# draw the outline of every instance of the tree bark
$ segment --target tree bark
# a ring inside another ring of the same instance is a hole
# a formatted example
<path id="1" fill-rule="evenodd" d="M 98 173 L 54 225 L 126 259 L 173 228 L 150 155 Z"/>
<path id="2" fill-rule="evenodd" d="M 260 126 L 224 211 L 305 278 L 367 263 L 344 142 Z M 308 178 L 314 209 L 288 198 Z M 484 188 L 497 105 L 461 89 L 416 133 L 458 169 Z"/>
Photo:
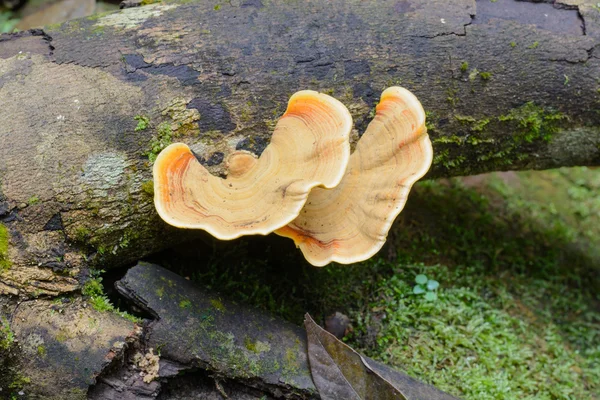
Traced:
<path id="1" fill-rule="evenodd" d="M 223 173 L 223 159 L 237 147 L 260 154 L 269 141 L 271 131 L 293 91 L 309 88 L 332 94 L 350 109 L 355 121 L 354 143 L 364 129 L 382 89 L 401 84 L 417 94 L 427 111 L 429 132 L 434 143 L 435 159 L 429 178 L 508 169 L 547 168 L 569 165 L 597 165 L 600 161 L 600 77 L 600 14 L 594 1 L 564 0 L 552 4 L 511 1 L 431 0 L 292 2 L 257 0 L 223 2 L 185 1 L 154 4 L 74 21 L 46 29 L 2 36 L 0 45 L 0 216 L 9 244 L 0 281 L 0 293 L 26 296 L 76 291 L 87 266 L 106 268 L 122 265 L 196 234 L 168 228 L 157 216 L 152 205 L 151 159 L 168 141 L 188 142 L 214 173 Z"/>

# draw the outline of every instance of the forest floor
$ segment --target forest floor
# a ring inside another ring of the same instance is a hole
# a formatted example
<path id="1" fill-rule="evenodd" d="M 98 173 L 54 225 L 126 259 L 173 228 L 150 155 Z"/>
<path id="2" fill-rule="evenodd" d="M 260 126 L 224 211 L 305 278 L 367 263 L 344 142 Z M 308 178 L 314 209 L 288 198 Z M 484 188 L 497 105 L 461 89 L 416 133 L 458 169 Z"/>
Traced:
<path id="1" fill-rule="evenodd" d="M 354 348 L 464 399 L 600 399 L 600 171 L 586 168 L 565 168 L 551 171 L 496 173 L 472 177 L 422 182 L 416 185 L 403 212 L 395 223 L 386 247 L 370 261 L 350 266 L 310 267 L 290 240 L 273 236 L 252 238 L 229 242 L 208 241 L 193 249 L 188 244 L 154 257 L 156 261 L 239 302 L 251 303 L 301 325 L 305 312 L 310 312 L 318 321 L 337 310 L 351 317 L 353 330 L 345 339 Z M 415 278 L 421 274 L 440 283 L 434 295 L 414 294 Z"/>

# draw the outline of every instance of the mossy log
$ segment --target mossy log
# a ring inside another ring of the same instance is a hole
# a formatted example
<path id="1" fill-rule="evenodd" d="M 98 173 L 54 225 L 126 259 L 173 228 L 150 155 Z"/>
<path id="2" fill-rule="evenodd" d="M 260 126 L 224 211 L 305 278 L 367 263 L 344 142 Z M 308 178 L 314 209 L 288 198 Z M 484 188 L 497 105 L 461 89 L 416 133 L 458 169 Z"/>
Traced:
<path id="1" fill-rule="evenodd" d="M 172 244 L 202 235 L 170 228 L 159 219 L 152 204 L 151 164 L 158 151 L 172 141 L 187 142 L 215 174 L 223 173 L 223 159 L 236 148 L 260 154 L 268 143 L 272 129 L 292 93 L 301 89 L 314 89 L 333 95 L 347 105 L 355 119 L 354 143 L 368 123 L 382 89 L 400 84 L 417 94 L 428 113 L 428 129 L 434 145 L 435 159 L 429 178 L 511 169 L 539 169 L 563 166 L 600 165 L 600 11 L 595 0 L 558 0 L 554 2 L 447 0 L 328 1 L 324 2 L 258 0 L 202 1 L 166 1 L 0 37 L 0 314 L 8 316 L 14 332 L 24 332 L 41 312 L 32 298 L 77 292 L 87 277 L 89 268 L 111 268 L 128 264 Z M 114 337 L 125 341 L 128 326 L 103 318 L 107 326 L 120 327 Z M 51 321 L 40 320 L 42 330 L 71 323 L 54 315 Z M 103 369 L 101 351 L 114 352 L 114 348 L 95 346 L 94 368 Z M 73 318 L 92 312 L 77 313 L 81 304 L 76 294 L 72 296 Z M 14 316 L 29 310 L 28 322 Z M 51 308 L 52 299 L 41 300 Z"/>
<path id="2" fill-rule="evenodd" d="M 334 1 L 323 2 L 236 0 L 225 2 L 189 1 L 163 2 L 77 20 L 44 29 L 5 35 L 0 40 L 0 219 L 4 225 L 0 233 L 1 293 L 20 295 L 56 294 L 78 289 L 85 266 L 108 268 L 123 265 L 191 235 L 164 226 L 152 206 L 151 164 L 158 151 L 173 140 L 189 143 L 215 173 L 223 173 L 223 160 L 233 149 L 246 149 L 259 155 L 269 141 L 270 134 L 290 95 L 300 89 L 314 89 L 336 96 L 351 110 L 356 126 L 354 142 L 369 121 L 381 90 L 392 85 L 403 85 L 418 95 L 427 111 L 429 129 L 436 156 L 429 178 L 507 169 L 548 168 L 570 165 L 600 164 L 600 12 L 595 1 L 565 0 L 549 4 L 501 0 L 494 2 L 468 0 Z"/>

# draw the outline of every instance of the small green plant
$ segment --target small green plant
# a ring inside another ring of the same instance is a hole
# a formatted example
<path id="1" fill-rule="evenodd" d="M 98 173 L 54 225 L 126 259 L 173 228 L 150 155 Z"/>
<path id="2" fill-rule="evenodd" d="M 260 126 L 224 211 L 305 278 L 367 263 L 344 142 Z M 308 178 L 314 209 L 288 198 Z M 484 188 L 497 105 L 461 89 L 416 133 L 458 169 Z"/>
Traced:
<path id="1" fill-rule="evenodd" d="M 157 131 L 157 135 L 153 137 L 150 143 L 150 149 L 143 155 L 147 155 L 150 162 L 154 163 L 159 153 L 165 148 L 172 143 L 172 132 L 171 125 L 167 122 L 163 122 L 158 126 Z"/>
<path id="2" fill-rule="evenodd" d="M 468 62 L 464 61 L 461 65 L 460 68 L 461 72 L 466 72 L 468 70 L 468 66 L 469 66 Z"/>
<path id="3" fill-rule="evenodd" d="M 538 47 L 539 46 L 539 42 L 537 41 L 533 42 L 530 46 L 527 47 L 530 49 L 534 49 Z"/>
<path id="4" fill-rule="evenodd" d="M 140 115 L 136 115 L 134 118 L 138 123 L 135 129 L 136 132 L 141 131 L 142 131 L 148 128 L 149 124 L 149 120 L 147 117 Z"/>
<path id="5" fill-rule="evenodd" d="M 416 285 L 413 287 L 413 293 L 417 295 L 424 294 L 424 298 L 429 301 L 434 301 L 438 298 L 437 294 L 437 290 L 439 287 L 439 282 L 428 278 L 425 274 L 420 274 L 415 277 L 415 281 Z"/>
<path id="6" fill-rule="evenodd" d="M 94 309 L 100 312 L 105 312 L 109 311 L 114 312 L 120 316 L 132 322 L 137 323 L 141 322 L 141 319 L 134 316 L 123 311 L 118 310 L 110 301 L 106 295 L 104 294 L 101 274 L 105 272 L 104 270 L 93 270 L 91 273 L 90 279 L 86 282 L 82 289 L 82 294 L 89 297 L 89 301 Z"/>
<path id="7" fill-rule="evenodd" d="M 35 195 L 33 196 L 31 196 L 28 200 L 28 204 L 31 205 L 35 205 L 39 203 L 40 201 L 39 197 Z"/>
<path id="8" fill-rule="evenodd" d="M 515 41 L 512 41 L 511 40 L 510 45 L 512 48 L 516 47 L 516 45 L 517 45 Z"/>
<path id="9" fill-rule="evenodd" d="M 190 308 L 192 304 L 190 300 L 185 299 L 185 300 L 180 301 L 179 306 L 180 308 L 185 309 Z"/>
<path id="10" fill-rule="evenodd" d="M 492 75 L 492 73 L 490 72 L 480 72 L 480 75 L 481 79 L 486 80 L 486 81 L 491 79 Z"/>
<path id="11" fill-rule="evenodd" d="M 0 349 L 6 350 L 10 348 L 13 344 L 15 340 L 14 334 L 10 328 L 9 322 L 6 318 L 2 317 L 0 320 Z"/>

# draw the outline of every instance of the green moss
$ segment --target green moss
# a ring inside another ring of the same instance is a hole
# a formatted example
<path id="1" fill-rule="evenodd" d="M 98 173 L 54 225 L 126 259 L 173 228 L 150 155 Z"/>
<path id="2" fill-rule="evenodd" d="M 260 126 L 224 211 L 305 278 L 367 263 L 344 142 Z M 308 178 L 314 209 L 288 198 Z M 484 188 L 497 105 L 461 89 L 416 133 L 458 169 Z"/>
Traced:
<path id="1" fill-rule="evenodd" d="M 197 109 L 187 107 L 188 103 L 183 97 L 177 97 L 172 99 L 164 109 L 161 114 L 171 119 L 171 129 L 173 137 L 192 136 L 196 136 L 200 133 L 197 121 L 199 121 L 201 117 Z"/>
<path id="2" fill-rule="evenodd" d="M 143 154 L 149 157 L 148 158 L 150 162 L 154 163 L 159 153 L 165 148 L 172 143 L 173 132 L 172 131 L 171 124 L 167 122 L 162 122 L 157 128 L 157 133 L 151 140 L 149 145 L 150 149 Z"/>
<path id="3" fill-rule="evenodd" d="M 95 25 L 91 30 L 92 33 L 96 35 L 103 35 L 105 31 L 105 27 L 102 25 Z"/>
<path id="4" fill-rule="evenodd" d="M 289 377 L 298 375 L 300 366 L 298 359 L 298 349 L 292 348 L 287 348 L 284 358 L 284 364 L 282 367 L 282 374 L 284 378 L 289 378 Z"/>
<path id="5" fill-rule="evenodd" d="M 253 353 L 257 354 L 261 354 L 261 353 L 270 351 L 271 348 L 269 344 L 270 343 L 258 341 L 253 341 L 250 337 L 246 336 L 244 339 L 244 344 L 245 348 Z"/>
<path id="6" fill-rule="evenodd" d="M 76 229 L 75 234 L 75 241 L 79 242 L 80 243 L 86 243 L 91 236 L 91 231 L 86 227 L 81 226 Z"/>
<path id="7" fill-rule="evenodd" d="M 471 126 L 471 130 L 474 132 L 482 132 L 487 127 L 491 120 L 489 118 L 485 118 L 480 120 L 473 122 L 475 123 Z"/>
<path id="8" fill-rule="evenodd" d="M 461 155 L 450 157 L 450 153 L 448 149 L 443 149 L 442 151 L 438 151 L 433 160 L 433 165 L 438 165 L 440 164 L 449 169 L 458 167 L 466 161 L 465 157 Z"/>
<path id="9" fill-rule="evenodd" d="M 537 41 L 533 42 L 530 46 L 527 47 L 530 49 L 534 49 L 538 47 L 539 46 L 539 42 Z"/>
<path id="10" fill-rule="evenodd" d="M 250 338 L 246 336 L 244 339 L 244 344 L 247 350 L 252 351 L 250 352 L 256 353 L 256 346 L 254 342 Z"/>
<path id="11" fill-rule="evenodd" d="M 470 116 L 455 115 L 455 119 L 460 122 L 463 123 L 472 123 L 476 122 L 476 119 L 474 117 Z"/>
<path id="12" fill-rule="evenodd" d="M 466 163 L 466 159 L 456 147 L 462 145 L 479 146 L 471 155 L 471 160 L 487 163 L 492 168 L 505 168 L 528 159 L 529 153 L 525 150 L 521 150 L 522 145 L 539 141 L 550 142 L 554 134 L 558 132 L 568 121 L 568 117 L 561 113 L 529 102 L 518 108 L 510 110 L 507 114 L 494 118 L 485 118 L 479 119 L 472 116 L 457 115 L 453 116 L 458 123 L 468 128 L 468 134 L 462 135 L 446 135 L 435 138 L 432 142 L 442 145 L 437 147 L 434 159 L 434 164 L 456 169 L 461 166 L 460 174 L 469 174 L 472 163 Z M 499 135 L 500 132 L 511 132 L 511 135 Z"/>
<path id="13" fill-rule="evenodd" d="M 214 366 L 218 365 L 220 369 L 227 369 L 230 376 L 246 378 L 252 378 L 262 374 L 273 373 L 279 369 L 279 364 L 268 357 L 261 359 L 260 355 L 265 349 L 266 345 L 258 341 L 254 343 L 251 338 L 247 337 L 244 340 L 244 347 L 236 345 L 234 335 L 228 332 L 223 332 L 217 329 L 214 322 L 214 318 L 209 309 L 205 318 L 199 323 L 197 332 L 195 334 L 197 338 L 207 338 L 212 345 L 202 346 L 202 351 L 208 354 L 210 364 Z"/>
<path id="14" fill-rule="evenodd" d="M 40 201 L 39 197 L 35 195 L 32 195 L 28 200 L 28 204 L 31 205 L 35 205 L 39 203 Z"/>
<path id="15" fill-rule="evenodd" d="M 191 307 L 192 305 L 191 301 L 187 299 L 183 300 L 182 299 L 179 303 L 179 307 L 183 309 L 187 309 Z"/>
<path id="16" fill-rule="evenodd" d="M 469 77 L 468 75 L 470 81 L 473 82 L 479 74 L 479 72 L 477 68 L 475 68 L 469 73 Z"/>
<path id="17" fill-rule="evenodd" d="M 459 145 L 463 143 L 463 138 L 460 137 L 455 135 L 450 135 L 452 136 L 442 136 L 438 137 L 433 140 L 433 143 L 450 143 L 457 144 Z"/>
<path id="18" fill-rule="evenodd" d="M 515 43 L 517 42 L 511 41 L 510 44 L 511 47 L 514 48 L 515 48 L 517 44 Z"/>
<path id="19" fill-rule="evenodd" d="M 463 72 L 463 73 L 467 71 L 469 66 L 468 62 L 464 61 L 464 63 L 463 61 L 460 67 L 461 72 Z"/>
<path id="20" fill-rule="evenodd" d="M 0 350 L 8 350 L 15 342 L 15 337 L 6 318 L 2 317 L 0 319 Z"/>
<path id="21" fill-rule="evenodd" d="M 488 72 L 480 72 L 480 78 L 486 81 L 491 79 L 492 75 L 492 73 Z"/>
<path id="22" fill-rule="evenodd" d="M 458 95 L 458 89 L 454 88 L 449 88 L 447 91 L 448 96 L 447 97 L 447 101 L 451 106 L 455 106 L 457 104 L 458 100 L 457 93 Z"/>
<path id="23" fill-rule="evenodd" d="M 39 356 L 44 358 L 45 356 L 46 358 L 47 352 L 46 348 L 42 345 L 38 345 L 37 350 L 38 357 Z"/>
<path id="24" fill-rule="evenodd" d="M 480 138 L 476 136 L 472 135 L 469 135 L 466 139 L 466 143 L 467 143 L 471 145 L 476 146 L 480 144 L 488 144 L 495 143 L 495 140 L 492 138 Z"/>
<path id="25" fill-rule="evenodd" d="M 8 254 L 10 234 L 7 228 L 0 222 L 0 273 L 4 271 L 9 269 L 11 265 Z"/>
<path id="26" fill-rule="evenodd" d="M 142 320 L 126 312 L 118 310 L 110 301 L 104 293 L 101 274 L 105 271 L 95 270 L 91 272 L 91 277 L 87 280 L 82 289 L 82 294 L 88 298 L 89 302 L 96 311 L 103 312 L 112 312 L 131 322 L 136 323 L 142 322 L 140 321 Z"/>
<path id="27" fill-rule="evenodd" d="M 517 123 L 517 135 L 513 136 L 516 142 L 525 142 L 530 143 L 537 140 L 542 140 L 547 142 L 551 141 L 553 135 L 559 130 L 562 123 L 568 120 L 567 116 L 557 111 L 545 109 L 532 102 L 529 102 L 520 107 L 512 110 L 508 114 L 498 117 L 499 121 Z"/>
<path id="28" fill-rule="evenodd" d="M 225 307 L 221 301 L 220 299 L 211 299 L 210 302 L 213 307 L 217 310 L 221 312 L 225 312 L 226 311 Z"/>
<path id="29" fill-rule="evenodd" d="M 149 126 L 150 122 L 148 117 L 140 115 L 138 115 L 134 117 L 134 119 L 139 122 L 138 123 L 135 129 L 136 132 L 146 130 Z"/>
<path id="30" fill-rule="evenodd" d="M 154 184 L 153 180 L 149 180 L 145 182 L 144 182 L 141 187 L 143 192 L 149 196 L 152 197 L 154 196 Z"/>

